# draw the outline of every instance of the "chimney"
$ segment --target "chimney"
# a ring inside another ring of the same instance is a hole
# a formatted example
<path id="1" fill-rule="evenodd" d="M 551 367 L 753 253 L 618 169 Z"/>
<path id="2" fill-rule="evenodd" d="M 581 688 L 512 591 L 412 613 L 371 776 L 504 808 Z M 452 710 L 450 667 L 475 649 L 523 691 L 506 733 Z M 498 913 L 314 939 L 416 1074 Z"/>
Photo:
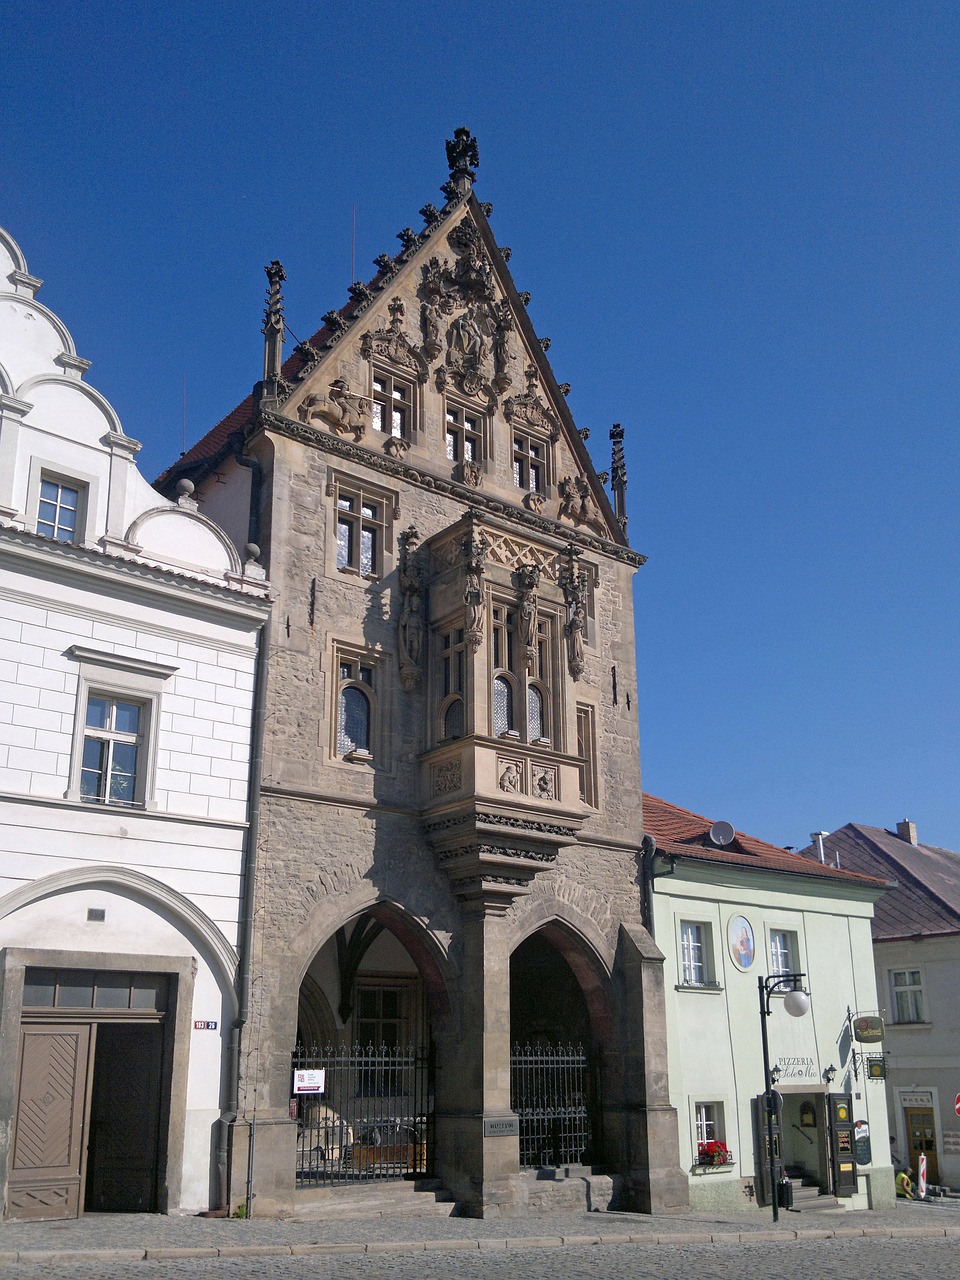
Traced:
<path id="1" fill-rule="evenodd" d="M 829 833 L 825 831 L 819 831 L 810 833 L 810 839 L 817 852 L 820 863 L 826 863 L 823 841 L 828 835 Z"/>
<path id="2" fill-rule="evenodd" d="M 897 823 L 897 835 L 903 840 L 908 842 L 913 845 L 918 845 L 917 828 L 914 822 L 905 819 Z"/>

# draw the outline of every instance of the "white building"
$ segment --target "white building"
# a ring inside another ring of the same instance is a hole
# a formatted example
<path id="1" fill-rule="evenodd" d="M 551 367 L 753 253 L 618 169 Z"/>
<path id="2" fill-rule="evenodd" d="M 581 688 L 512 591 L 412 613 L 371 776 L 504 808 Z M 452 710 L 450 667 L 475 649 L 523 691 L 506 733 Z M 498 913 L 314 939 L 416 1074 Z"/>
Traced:
<path id="1" fill-rule="evenodd" d="M 87 368 L 63 323 L 35 299 L 39 287 L 14 240 L 0 230 L 0 835 L 0 1178 L 8 1217 L 64 1217 L 87 1209 L 197 1211 L 220 1203 L 221 1136 L 236 1102 L 231 1040 L 236 1034 L 255 680 L 269 593 L 253 547 L 245 564 L 228 538 L 197 510 L 185 483 L 178 502 L 162 499 L 136 470 L 137 443 L 125 435 L 111 405 L 82 379 Z"/>
<path id="2" fill-rule="evenodd" d="M 759 980 L 800 972 L 811 1004 L 805 1017 L 787 1017 L 783 989 L 766 998 L 769 1059 L 783 1103 L 774 1134 L 776 1180 L 789 1178 L 799 1199 L 829 1194 L 850 1208 L 885 1207 L 894 1201 L 894 1173 L 890 1160 L 884 1080 L 868 1079 L 870 1048 L 851 1039 L 858 1015 L 874 1016 L 879 1008 L 870 936 L 874 904 L 885 891 L 885 881 L 809 860 L 646 794 L 643 806 L 645 833 L 655 839 L 656 851 L 646 848 L 645 873 L 656 944 L 664 954 L 671 1101 L 680 1116 L 681 1166 L 689 1172 L 691 1209 L 718 1209 L 770 1203 L 764 1087 Z M 730 1163 L 710 1163 L 712 1142 L 728 1151 Z"/>
<path id="3" fill-rule="evenodd" d="M 903 819 L 892 830 L 850 822 L 821 839 L 826 859 L 850 870 L 895 881 L 895 885 L 878 904 L 873 923 L 873 947 L 879 1000 L 885 1023 L 884 1051 L 892 1152 L 897 1163 L 918 1170 L 921 1154 L 925 1157 L 929 1184 L 960 1188 L 960 1072 L 957 1065 L 960 1034 L 957 989 L 960 972 L 960 853 L 920 842 L 916 823 Z M 809 847 L 804 855 L 815 858 L 820 850 Z"/>

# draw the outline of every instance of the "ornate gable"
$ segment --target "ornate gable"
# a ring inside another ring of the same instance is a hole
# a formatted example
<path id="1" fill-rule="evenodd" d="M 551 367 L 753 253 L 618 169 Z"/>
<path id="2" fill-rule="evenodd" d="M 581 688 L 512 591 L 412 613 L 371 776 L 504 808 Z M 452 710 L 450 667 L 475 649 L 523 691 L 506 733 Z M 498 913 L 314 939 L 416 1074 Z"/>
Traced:
<path id="1" fill-rule="evenodd" d="M 274 263 L 265 322 L 267 354 L 259 408 L 332 436 L 347 436 L 363 451 L 406 463 L 420 476 L 445 480 L 504 505 L 504 514 L 523 512 L 573 531 L 625 546 L 624 472 L 614 464 L 614 505 L 604 490 L 607 474 L 597 474 L 584 444 L 588 431 L 579 432 L 565 403 L 569 385 L 557 383 L 546 355 L 549 341 L 537 338 L 525 308 L 530 296 L 517 291 L 507 265 L 511 251 L 498 247 L 488 222 L 493 208 L 476 200 L 472 190 L 478 148 L 467 130 L 459 130 L 447 150 L 452 175 L 442 188 L 446 202 L 441 210 L 429 203 L 421 211 L 424 229 L 399 231 L 400 253 L 376 257 L 377 274 L 367 285 L 356 281 L 343 308 L 325 313 L 324 327 L 280 366 L 283 320 L 278 284 L 283 269 Z"/>

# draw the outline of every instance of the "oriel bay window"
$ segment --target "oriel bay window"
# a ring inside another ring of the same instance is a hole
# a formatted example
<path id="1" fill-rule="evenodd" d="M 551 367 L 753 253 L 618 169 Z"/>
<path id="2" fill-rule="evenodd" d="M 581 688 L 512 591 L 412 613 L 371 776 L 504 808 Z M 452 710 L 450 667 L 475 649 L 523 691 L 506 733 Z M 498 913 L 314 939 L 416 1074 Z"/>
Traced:
<path id="1" fill-rule="evenodd" d="M 518 633 L 517 609 L 505 603 L 495 603 L 492 608 L 492 730 L 495 737 L 514 736 L 530 743 L 549 743 L 554 712 L 552 703 L 554 634 L 555 620 L 551 617 L 537 619 L 532 668 L 528 667 L 528 652 Z"/>
<path id="2" fill-rule="evenodd" d="M 440 689 L 440 739 L 454 739 L 462 737 L 466 731 L 464 698 L 466 674 L 466 649 L 464 627 L 459 627 L 440 633 L 439 646 L 441 658 Z"/>

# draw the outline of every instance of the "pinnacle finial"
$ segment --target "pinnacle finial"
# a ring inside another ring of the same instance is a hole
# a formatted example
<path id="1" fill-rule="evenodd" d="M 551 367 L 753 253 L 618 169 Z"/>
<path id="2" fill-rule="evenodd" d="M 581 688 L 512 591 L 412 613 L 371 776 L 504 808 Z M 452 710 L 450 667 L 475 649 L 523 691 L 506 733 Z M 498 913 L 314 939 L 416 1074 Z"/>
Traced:
<path id="1" fill-rule="evenodd" d="M 451 182 L 462 195 L 470 191 L 476 176 L 476 169 L 479 165 L 479 154 L 477 141 L 467 127 L 459 127 L 454 132 L 454 139 L 446 141 L 446 153 L 451 175 Z"/>
<path id="2" fill-rule="evenodd" d="M 262 330 L 264 337 L 264 393 L 269 396 L 276 397 L 282 362 L 282 352 L 285 335 L 282 284 L 286 277 L 281 262 L 274 260 L 264 268 L 268 281 L 267 297 Z"/>

